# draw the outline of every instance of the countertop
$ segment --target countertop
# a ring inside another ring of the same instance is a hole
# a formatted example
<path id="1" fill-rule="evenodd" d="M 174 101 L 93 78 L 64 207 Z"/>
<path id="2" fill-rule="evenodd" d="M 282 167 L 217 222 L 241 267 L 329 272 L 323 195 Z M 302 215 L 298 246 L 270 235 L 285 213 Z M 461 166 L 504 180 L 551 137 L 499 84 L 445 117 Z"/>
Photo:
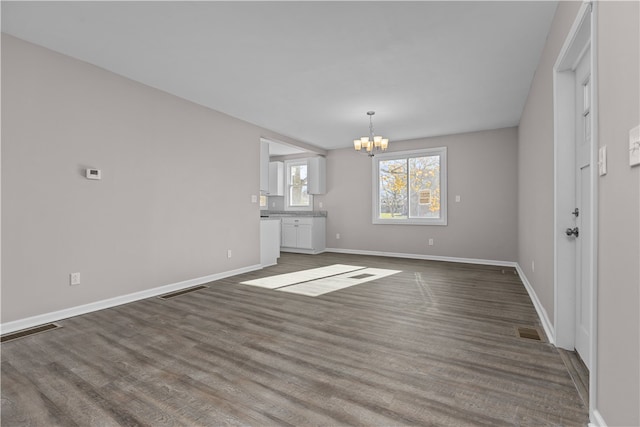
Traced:
<path id="1" fill-rule="evenodd" d="M 327 211 L 281 211 L 265 210 L 261 210 L 260 213 L 261 219 L 275 218 L 288 217 L 327 217 Z"/>

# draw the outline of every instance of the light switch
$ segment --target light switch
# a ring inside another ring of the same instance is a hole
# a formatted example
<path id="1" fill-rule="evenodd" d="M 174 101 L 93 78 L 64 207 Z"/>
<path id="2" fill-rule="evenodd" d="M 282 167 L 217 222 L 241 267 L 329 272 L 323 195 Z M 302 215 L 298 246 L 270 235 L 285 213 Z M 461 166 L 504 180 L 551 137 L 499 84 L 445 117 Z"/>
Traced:
<path id="1" fill-rule="evenodd" d="M 635 166 L 640 165 L 640 125 L 629 131 L 629 162 L 630 166 Z"/>
<path id="2" fill-rule="evenodd" d="M 462 201 L 461 200 L 461 196 L 460 195 L 456 195 L 455 197 L 455 201 L 458 202 Z"/>
<path id="3" fill-rule="evenodd" d="M 258 200 L 257 195 L 251 195 L 251 202 L 253 203 L 257 203 Z"/>
<path id="4" fill-rule="evenodd" d="M 607 153 L 606 146 L 601 146 L 598 152 L 598 168 L 599 176 L 601 176 L 606 175 L 607 171 Z"/>

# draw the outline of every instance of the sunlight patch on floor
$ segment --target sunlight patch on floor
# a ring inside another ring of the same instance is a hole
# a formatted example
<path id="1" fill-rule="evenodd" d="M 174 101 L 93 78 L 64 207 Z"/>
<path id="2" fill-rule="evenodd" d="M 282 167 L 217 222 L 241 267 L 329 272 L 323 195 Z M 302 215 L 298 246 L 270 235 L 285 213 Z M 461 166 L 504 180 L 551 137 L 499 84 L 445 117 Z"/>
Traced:
<path id="1" fill-rule="evenodd" d="M 400 270 L 394 270 L 337 264 L 329 266 L 278 275 L 242 282 L 240 284 L 255 286 L 308 296 L 317 296 L 375 280 L 401 272 Z"/>
<path id="2" fill-rule="evenodd" d="M 272 276 L 243 282 L 240 282 L 243 284 L 262 287 L 264 288 L 273 289 L 322 278 L 336 275 L 366 268 L 361 266 L 355 266 L 340 264 L 335 264 L 329 266 L 300 271 Z"/>
<path id="3" fill-rule="evenodd" d="M 335 291 L 375 280 L 402 272 L 398 270 L 392 270 L 372 268 L 365 268 L 365 269 L 336 276 L 328 277 L 281 288 L 275 289 L 279 291 L 292 293 L 314 297 Z"/>

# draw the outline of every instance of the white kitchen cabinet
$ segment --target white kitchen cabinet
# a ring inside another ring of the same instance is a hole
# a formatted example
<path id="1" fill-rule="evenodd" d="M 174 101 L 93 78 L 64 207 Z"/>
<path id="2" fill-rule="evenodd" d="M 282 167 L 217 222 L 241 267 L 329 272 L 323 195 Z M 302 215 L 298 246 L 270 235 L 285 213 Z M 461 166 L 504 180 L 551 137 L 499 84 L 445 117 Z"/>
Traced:
<path id="1" fill-rule="evenodd" d="M 264 267 L 277 264 L 277 260 L 280 256 L 280 222 L 278 219 L 270 218 L 268 219 L 261 219 L 260 226 L 260 258 L 262 267 Z"/>
<path id="2" fill-rule="evenodd" d="M 316 254 L 325 251 L 325 237 L 326 219 L 323 217 L 284 217 L 282 220 L 282 233 L 281 250 L 288 252 L 296 252 Z"/>
<path id="3" fill-rule="evenodd" d="M 268 196 L 284 196 L 284 163 L 280 161 L 276 161 L 272 162 L 269 162 L 269 189 Z"/>
<path id="4" fill-rule="evenodd" d="M 313 157 L 308 159 L 308 194 L 326 194 L 326 157 Z"/>
<path id="5" fill-rule="evenodd" d="M 267 141 L 261 140 L 260 145 L 260 191 L 266 195 L 269 191 L 269 142 Z"/>
<path id="6" fill-rule="evenodd" d="M 314 250 L 313 225 L 302 224 L 298 227 L 297 240 L 298 248 L 303 249 L 307 249 Z"/>
<path id="7" fill-rule="evenodd" d="M 296 224 L 290 224 L 283 221 L 282 226 L 282 236 L 281 245 L 282 247 L 297 248 L 298 246 L 298 230 L 299 226 Z"/>

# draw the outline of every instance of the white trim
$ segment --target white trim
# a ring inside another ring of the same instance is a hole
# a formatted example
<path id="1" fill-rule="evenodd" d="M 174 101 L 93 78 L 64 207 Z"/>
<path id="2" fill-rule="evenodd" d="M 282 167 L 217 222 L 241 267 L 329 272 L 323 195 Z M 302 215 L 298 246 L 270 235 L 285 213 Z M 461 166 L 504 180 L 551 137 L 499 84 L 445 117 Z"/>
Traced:
<path id="1" fill-rule="evenodd" d="M 499 266 L 512 267 L 516 267 L 516 262 L 509 261 L 491 260 L 468 258 L 463 258 L 428 255 L 422 254 L 400 253 L 349 249 L 335 248 L 326 248 L 325 252 L 351 254 L 361 255 L 380 256 L 400 258 L 415 259 L 438 261 L 473 264 Z"/>
<path id="2" fill-rule="evenodd" d="M 325 250 L 307 249 L 301 248 L 281 247 L 280 250 L 282 252 L 298 253 L 305 254 L 309 254 L 314 255 L 319 254 L 325 252 Z"/>
<path id="3" fill-rule="evenodd" d="M 601 414 L 597 409 L 593 409 L 592 414 L 592 419 L 590 423 L 587 425 L 590 427 L 607 427 L 607 424 Z"/>
<path id="4" fill-rule="evenodd" d="M 597 356 L 598 340 L 598 238 L 599 229 L 598 225 L 599 217 L 598 213 L 599 193 L 599 178 L 596 167 L 592 167 L 591 182 L 591 228 L 590 232 L 591 242 L 591 276 L 592 280 L 591 287 L 591 323 L 589 332 L 591 337 L 590 360 L 591 366 L 589 378 L 589 411 L 591 415 L 603 427 L 607 426 L 597 408 L 597 385 L 598 377 L 597 366 L 598 360 Z M 599 142 L 599 100 L 598 95 L 599 87 L 597 37 L 598 21 L 597 22 L 598 2 L 588 2 L 591 20 L 590 24 L 591 28 L 590 40 L 591 48 L 591 110 L 592 120 L 591 139 L 592 143 L 591 158 L 591 165 L 597 165 Z"/>
<path id="5" fill-rule="evenodd" d="M 578 66 L 583 57 L 586 53 L 591 47 L 591 40 L 588 40 L 578 55 L 571 67 L 572 70 L 575 70 Z M 587 81 L 592 77 L 590 76 L 585 80 Z"/>
<path id="6" fill-rule="evenodd" d="M 261 269 L 260 264 L 205 276 L 128 294 L 107 299 L 69 308 L 13 321 L 4 323 L 0 325 L 0 330 L 2 334 L 9 333 L 52 322 L 58 321 L 72 317 L 144 299 L 194 286 Z"/>
<path id="7" fill-rule="evenodd" d="M 556 345 L 555 344 L 555 330 L 553 324 L 550 320 L 544 307 L 541 303 L 534 289 L 528 280 L 523 270 L 517 262 L 515 268 L 529 295 L 547 336 L 549 343 Z"/>
<path id="8" fill-rule="evenodd" d="M 284 171 L 285 175 L 284 184 L 285 188 L 284 195 L 284 211 L 312 211 L 314 206 L 313 195 L 308 193 L 309 189 L 308 181 L 310 168 L 309 165 L 308 156 L 301 158 L 284 160 Z M 306 206 L 290 206 L 290 200 L 291 174 L 290 167 L 297 165 L 305 165 L 307 168 L 307 193 L 309 200 L 309 204 Z"/>

